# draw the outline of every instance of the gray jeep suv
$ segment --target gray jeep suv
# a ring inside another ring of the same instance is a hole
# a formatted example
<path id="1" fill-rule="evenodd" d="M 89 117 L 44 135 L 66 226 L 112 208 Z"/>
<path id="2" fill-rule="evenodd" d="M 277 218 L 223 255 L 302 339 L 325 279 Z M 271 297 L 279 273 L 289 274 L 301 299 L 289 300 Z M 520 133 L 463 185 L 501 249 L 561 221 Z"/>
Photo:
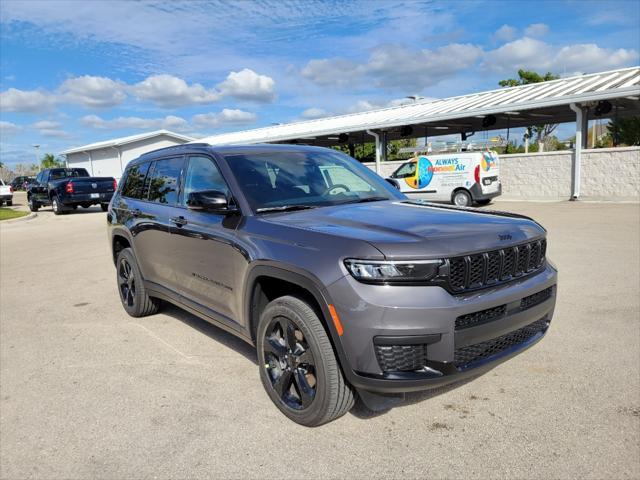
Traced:
<path id="1" fill-rule="evenodd" d="M 330 149 L 290 145 L 212 146 L 205 144 L 188 144 L 147 153 L 129 164 L 106 215 L 120 296 L 125 311 L 135 317 L 157 313 L 162 300 L 172 302 L 255 345 L 261 381 L 274 404 L 289 418 L 308 427 L 326 423 L 348 412 L 356 394 L 371 408 L 386 408 L 406 392 L 434 388 L 480 374 L 536 343 L 547 331 L 555 306 L 557 271 L 546 259 L 546 232 L 538 223 L 524 216 L 492 211 L 478 211 L 411 201 L 384 180 L 348 156 Z"/>

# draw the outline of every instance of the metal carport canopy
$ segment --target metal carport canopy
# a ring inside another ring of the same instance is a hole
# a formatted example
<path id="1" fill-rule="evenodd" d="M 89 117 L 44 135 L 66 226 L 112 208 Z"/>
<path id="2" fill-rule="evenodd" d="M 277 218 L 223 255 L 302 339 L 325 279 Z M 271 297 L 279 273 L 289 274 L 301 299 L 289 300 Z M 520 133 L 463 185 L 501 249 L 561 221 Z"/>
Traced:
<path id="1" fill-rule="evenodd" d="M 594 108 L 599 100 L 607 100 L 612 103 L 612 110 L 599 118 L 640 114 L 640 66 L 616 70 L 563 78 L 557 80 L 429 101 L 416 102 L 393 107 L 363 112 L 221 134 L 203 138 L 197 141 L 212 144 L 224 144 L 283 143 L 296 141 L 302 143 L 328 146 L 343 143 L 361 143 L 366 137 L 370 142 L 373 138 L 367 135 L 367 129 L 385 132 L 386 139 L 419 137 L 457 133 L 520 127 L 544 123 L 562 123 L 576 120 L 576 114 L 569 106 L 573 104 Z M 490 115 L 494 117 L 490 126 L 483 126 L 483 120 Z M 339 134 L 348 134 L 347 138 L 337 139 Z"/>

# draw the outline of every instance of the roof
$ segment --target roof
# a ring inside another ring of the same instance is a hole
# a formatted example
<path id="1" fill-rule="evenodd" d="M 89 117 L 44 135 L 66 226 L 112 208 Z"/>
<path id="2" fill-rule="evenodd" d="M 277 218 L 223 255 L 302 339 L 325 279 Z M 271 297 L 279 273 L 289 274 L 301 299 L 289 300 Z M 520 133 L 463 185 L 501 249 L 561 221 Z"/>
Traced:
<path id="1" fill-rule="evenodd" d="M 212 145 L 205 143 L 197 142 L 180 145 L 170 146 L 147 152 L 132 161 L 127 165 L 134 165 L 150 161 L 170 155 L 176 155 L 203 152 L 212 152 L 224 156 L 228 156 L 277 152 L 299 152 L 326 151 L 318 147 L 305 145 L 277 144 L 268 144 L 270 143 L 258 144 L 228 145 Z"/>
<path id="2" fill-rule="evenodd" d="M 162 129 L 154 131 L 130 136 L 117 138 L 109 140 L 94 143 L 78 147 L 74 147 L 61 152 L 61 154 L 67 154 L 91 151 L 104 148 L 119 146 L 159 136 L 169 136 L 187 142 L 191 142 L 195 140 L 194 138 L 183 135 Z"/>
<path id="3" fill-rule="evenodd" d="M 359 132 L 363 135 L 367 129 L 390 129 L 410 125 L 444 124 L 441 134 L 473 130 L 487 130 L 480 125 L 485 116 L 503 114 L 490 129 L 531 125 L 540 122 L 540 117 L 553 117 L 554 123 L 575 120 L 575 114 L 567 107 L 571 103 L 589 102 L 640 95 L 640 66 L 623 69 L 564 78 L 541 83 L 518 86 L 430 101 L 418 102 L 387 108 L 325 118 L 215 135 L 197 141 L 212 144 L 226 144 L 276 142 L 298 139 L 302 141 L 315 140 L 322 136 Z M 639 109 L 638 98 L 631 98 L 631 109 Z M 460 119 L 471 120 L 464 124 L 460 123 Z"/>

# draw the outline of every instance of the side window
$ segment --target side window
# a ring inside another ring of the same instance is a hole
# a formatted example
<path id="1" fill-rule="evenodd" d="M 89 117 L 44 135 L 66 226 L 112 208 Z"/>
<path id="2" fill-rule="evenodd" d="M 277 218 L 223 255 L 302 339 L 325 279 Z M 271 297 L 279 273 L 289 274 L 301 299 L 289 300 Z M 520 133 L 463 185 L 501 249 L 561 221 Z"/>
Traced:
<path id="1" fill-rule="evenodd" d="M 221 191 L 228 195 L 229 191 L 226 183 L 216 165 L 211 158 L 203 156 L 191 156 L 189 160 L 183 192 L 182 204 L 186 205 L 189 193 L 198 191 L 213 190 Z"/>
<path id="2" fill-rule="evenodd" d="M 144 182 L 148 172 L 150 163 L 148 162 L 133 166 L 129 170 L 122 191 L 122 196 L 137 199 L 143 198 L 143 190 Z"/>
<path id="3" fill-rule="evenodd" d="M 416 172 L 416 168 L 417 162 L 408 162 L 399 167 L 391 176 L 393 178 L 404 178 L 414 176 Z"/>
<path id="4" fill-rule="evenodd" d="M 178 195 L 179 180 L 183 165 L 183 156 L 177 158 L 165 159 L 156 161 L 150 180 L 149 185 L 148 200 L 164 204 L 175 205 L 177 201 Z"/>

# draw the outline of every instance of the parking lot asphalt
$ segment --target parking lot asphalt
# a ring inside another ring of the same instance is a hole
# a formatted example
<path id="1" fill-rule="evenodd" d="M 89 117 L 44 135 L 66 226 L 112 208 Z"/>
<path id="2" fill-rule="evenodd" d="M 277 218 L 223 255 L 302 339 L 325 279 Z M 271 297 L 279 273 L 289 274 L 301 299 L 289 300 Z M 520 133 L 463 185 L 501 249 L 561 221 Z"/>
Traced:
<path id="1" fill-rule="evenodd" d="M 129 318 L 120 305 L 106 234 L 105 214 L 96 207 L 56 218 L 47 207 L 33 219 L 0 226 L 0 477 L 4 479 L 33 478 L 410 478 L 640 478 L 640 205 L 634 204 L 590 203 L 525 203 L 497 202 L 494 207 L 535 216 L 549 231 L 549 255 L 560 270 L 558 305 L 549 333 L 538 345 L 470 383 L 432 394 L 412 394 L 406 404 L 374 417 L 359 409 L 332 423 L 312 430 L 290 422 L 271 404 L 259 381 L 254 350 L 240 340 L 175 307 L 166 307 L 160 314 L 142 319 Z"/>

